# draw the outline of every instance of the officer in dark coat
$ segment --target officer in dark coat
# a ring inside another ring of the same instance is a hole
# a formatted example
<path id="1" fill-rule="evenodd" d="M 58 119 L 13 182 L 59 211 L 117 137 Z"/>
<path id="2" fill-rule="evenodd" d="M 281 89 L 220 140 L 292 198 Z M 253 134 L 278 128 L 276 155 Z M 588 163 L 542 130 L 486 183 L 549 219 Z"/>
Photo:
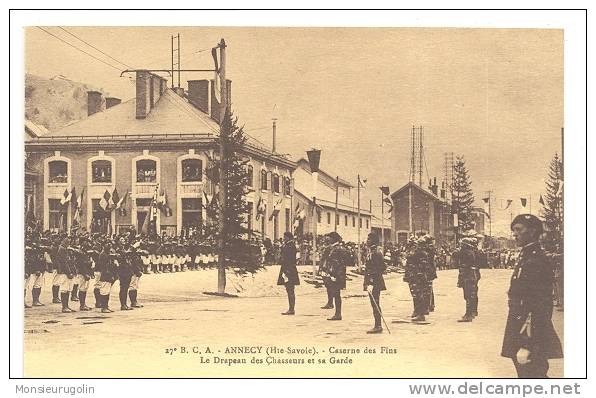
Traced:
<path id="1" fill-rule="evenodd" d="M 413 321 L 425 321 L 425 315 L 429 313 L 429 306 L 430 302 L 427 295 L 428 287 L 428 279 L 427 253 L 421 244 L 413 236 L 408 242 L 405 270 L 403 280 L 408 283 L 410 292 L 413 300 L 414 310 L 411 317 Z"/>
<path id="2" fill-rule="evenodd" d="M 478 251 L 476 247 L 476 239 L 472 237 L 463 237 L 460 242 L 460 248 L 456 251 L 455 256 L 459 270 L 457 286 L 463 289 L 463 293 L 466 304 L 466 310 L 464 316 L 457 322 L 471 322 L 478 314 L 478 282 L 480 278 L 480 273 L 478 265 Z"/>
<path id="3" fill-rule="evenodd" d="M 284 315 L 295 315 L 295 286 L 300 284 L 300 282 L 296 266 L 297 249 L 291 232 L 284 232 L 284 242 L 281 248 L 281 253 L 280 258 L 281 266 L 277 282 L 277 285 L 281 285 L 285 286 L 287 292 L 289 307 L 288 311 L 281 314 Z"/>
<path id="4" fill-rule="evenodd" d="M 553 284 L 554 276 L 553 265 L 548 260 L 538 241 L 543 230 L 541 221 L 535 216 L 528 214 L 521 214 L 514 219 L 510 227 L 517 244 L 522 248 L 514 269 L 508 293 L 509 299 L 509 311 L 504 336 L 501 355 L 512 359 L 519 378 L 546 378 L 549 366 L 548 359 L 563 357 L 561 343 L 554 329 L 551 319 L 553 307 Z"/>
<path id="5" fill-rule="evenodd" d="M 364 290 L 368 292 L 372 308 L 375 323 L 373 328 L 366 333 L 372 334 L 382 333 L 380 298 L 381 291 L 386 290 L 386 287 L 383 275 L 385 268 L 384 258 L 382 249 L 379 245 L 379 239 L 378 235 L 374 233 L 370 233 L 366 242 L 369 247 L 366 260 L 364 280 Z"/>
<path id="6" fill-rule="evenodd" d="M 349 262 L 349 253 L 342 244 L 342 237 L 336 232 L 332 232 L 327 235 L 330 244 L 329 249 L 325 251 L 321 266 L 320 273 L 324 281 L 330 292 L 335 304 L 335 315 L 327 319 L 333 321 L 342 320 L 341 311 L 341 290 L 346 288 L 346 268 Z"/>
<path id="7" fill-rule="evenodd" d="M 130 286 L 131 280 L 134 273 L 131 263 L 132 257 L 132 252 L 130 247 L 125 247 L 124 244 L 118 249 L 118 278 L 120 283 L 119 298 L 121 305 L 121 310 L 131 310 L 134 308 L 127 306 L 128 296 L 128 290 Z"/>

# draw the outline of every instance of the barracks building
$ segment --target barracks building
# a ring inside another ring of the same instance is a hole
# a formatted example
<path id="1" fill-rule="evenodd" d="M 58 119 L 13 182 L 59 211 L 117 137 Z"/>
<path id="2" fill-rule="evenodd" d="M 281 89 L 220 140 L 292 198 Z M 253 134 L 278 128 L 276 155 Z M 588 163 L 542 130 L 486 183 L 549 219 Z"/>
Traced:
<path id="1" fill-rule="evenodd" d="M 25 141 L 27 178 L 31 185 L 31 210 L 44 229 L 68 231 L 75 221 L 90 232 L 118 231 L 124 228 L 140 231 L 149 212 L 154 195 L 158 192 L 164 206 L 157 213 L 155 225 L 158 233 L 179 234 L 192 227 L 199 227 L 207 221 L 206 204 L 213 199 L 214 188 L 206 175 L 206 170 L 218 149 L 216 140 L 219 130 L 219 104 L 215 95 L 213 82 L 208 80 L 188 80 L 188 89 L 167 87 L 167 79 L 144 70 L 136 70 L 136 98 L 123 102 L 115 98 L 104 98 L 100 92 L 88 92 L 88 117 L 43 135 L 27 135 Z M 253 187 L 247 197 L 252 209 L 247 216 L 248 228 L 273 240 L 292 228 L 292 180 L 296 163 L 270 150 L 249 137 L 243 151 L 249 162 L 248 169 Z"/>

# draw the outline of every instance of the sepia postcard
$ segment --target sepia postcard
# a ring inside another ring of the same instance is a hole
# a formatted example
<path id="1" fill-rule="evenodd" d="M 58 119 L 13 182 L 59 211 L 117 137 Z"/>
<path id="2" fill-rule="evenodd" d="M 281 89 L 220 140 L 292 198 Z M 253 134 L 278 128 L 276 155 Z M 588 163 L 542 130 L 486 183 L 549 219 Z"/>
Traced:
<path id="1" fill-rule="evenodd" d="M 24 262 L 11 270 L 24 273 L 23 376 L 39 378 L 533 378 L 565 376 L 564 211 L 564 30 L 556 28 L 477 28 L 161 26 L 80 26 L 54 24 L 25 27 L 22 77 L 24 82 Z"/>

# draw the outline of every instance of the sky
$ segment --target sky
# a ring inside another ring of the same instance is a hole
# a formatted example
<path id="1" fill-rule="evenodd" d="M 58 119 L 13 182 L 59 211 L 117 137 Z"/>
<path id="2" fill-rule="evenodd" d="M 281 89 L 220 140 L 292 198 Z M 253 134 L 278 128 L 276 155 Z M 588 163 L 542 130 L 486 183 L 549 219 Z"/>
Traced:
<path id="1" fill-rule="evenodd" d="M 134 97 L 134 83 L 129 76 L 120 77 L 120 71 L 129 68 L 170 69 L 170 35 L 180 33 L 182 68 L 211 69 L 213 65 L 210 50 L 223 37 L 227 44 L 226 76 L 232 80 L 232 108 L 248 134 L 270 145 L 272 117 L 277 119 L 277 151 L 289 154 L 296 160 L 312 147 L 322 149 L 321 169 L 355 183 L 358 174 L 369 180 L 362 201 L 367 204 L 373 199 L 373 212 L 380 206 L 380 185 L 388 185 L 393 192 L 408 182 L 410 169 L 410 137 L 412 125 L 424 126 L 425 167 L 424 181 L 436 176 L 440 186 L 445 151 L 464 156 L 478 207 L 483 205 L 482 198 L 492 191 L 492 235 L 509 236 L 509 218 L 523 211 L 519 198 L 532 198 L 532 213 L 537 214 L 549 163 L 555 153 L 561 153 L 561 129 L 563 125 L 563 31 L 554 29 L 320 28 L 128 27 L 63 27 L 88 45 L 58 27 L 43 27 L 48 31 L 111 65 L 100 62 L 33 26 L 25 31 L 25 67 L 27 73 L 48 77 L 62 75 L 72 80 L 90 84 L 124 100 Z M 209 73 L 181 73 L 181 86 L 191 79 L 212 78 Z M 514 201 L 509 209 L 501 210 L 508 198 Z"/>

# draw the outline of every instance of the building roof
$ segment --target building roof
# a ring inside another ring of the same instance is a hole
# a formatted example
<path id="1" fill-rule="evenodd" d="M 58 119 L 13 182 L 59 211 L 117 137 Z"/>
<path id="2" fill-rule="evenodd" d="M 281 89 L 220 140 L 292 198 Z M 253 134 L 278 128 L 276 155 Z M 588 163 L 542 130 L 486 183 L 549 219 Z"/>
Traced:
<path id="1" fill-rule="evenodd" d="M 26 135 L 27 133 L 26 139 L 33 138 L 37 138 L 43 136 L 45 136 L 48 132 L 48 131 L 44 126 L 40 125 L 39 125 L 28 119 L 25 119 L 25 129 Z"/>
<path id="2" fill-rule="evenodd" d="M 310 173 L 311 173 L 310 166 L 310 165 L 307 159 L 303 158 L 302 158 L 297 161 L 298 166 L 301 167 Z M 340 178 L 337 180 L 339 183 L 339 185 L 348 188 L 352 188 L 354 187 L 351 183 L 344 179 Z M 322 174 L 328 178 L 334 181 L 336 181 L 336 177 L 329 174 L 321 169 L 319 169 L 319 174 Z"/>
<path id="3" fill-rule="evenodd" d="M 198 134 L 212 135 L 218 133 L 219 125 L 207 115 L 190 104 L 171 89 L 167 89 L 158 100 L 145 119 L 136 119 L 136 102 L 135 98 L 96 113 L 82 120 L 74 122 L 66 126 L 49 133 L 43 138 L 66 137 L 108 137 L 114 135 L 165 135 Z"/>
<path id="4" fill-rule="evenodd" d="M 352 213 L 353 215 L 357 215 L 358 211 L 356 206 L 354 206 L 344 203 L 338 203 L 338 210 L 345 212 Z M 335 202 L 317 197 L 317 204 L 323 208 L 333 210 L 335 209 Z M 309 203 L 313 203 L 311 197 L 307 197 L 306 195 L 295 188 L 293 192 Z M 369 210 L 361 207 L 360 210 L 361 216 L 372 216 Z"/>
<path id="5" fill-rule="evenodd" d="M 400 194 L 411 186 L 415 189 L 416 189 L 420 192 L 424 193 L 426 195 L 431 199 L 437 201 L 442 202 L 442 199 L 435 195 L 433 193 L 422 188 L 418 185 L 413 182 L 409 182 L 391 194 L 392 199 L 393 198 Z"/>

